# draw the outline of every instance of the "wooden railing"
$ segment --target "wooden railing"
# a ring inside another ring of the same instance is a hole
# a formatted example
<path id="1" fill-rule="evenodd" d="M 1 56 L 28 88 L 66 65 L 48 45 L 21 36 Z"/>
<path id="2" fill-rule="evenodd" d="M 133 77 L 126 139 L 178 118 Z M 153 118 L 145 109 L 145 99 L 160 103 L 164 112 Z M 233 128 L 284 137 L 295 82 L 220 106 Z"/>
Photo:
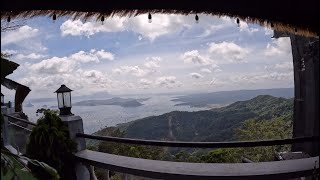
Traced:
<path id="1" fill-rule="evenodd" d="M 319 173 L 319 157 L 280 161 L 266 162 L 260 162 L 258 163 L 245 159 L 245 163 L 198 163 L 172 162 L 135 158 L 115 155 L 87 150 L 83 150 L 75 154 L 76 158 L 83 163 L 110 170 L 133 175 L 152 178 L 167 179 L 286 179 L 309 176 Z M 157 146 L 178 147 L 203 148 L 224 148 L 247 147 L 270 146 L 319 141 L 319 136 L 301 137 L 289 139 L 275 140 L 249 141 L 231 142 L 192 142 L 170 141 L 162 141 L 122 138 L 107 136 L 100 136 L 77 133 L 75 137 L 122 143 Z"/>
<path id="2" fill-rule="evenodd" d="M 146 145 L 156 146 L 177 147 L 203 148 L 223 148 L 246 147 L 253 147 L 266 146 L 281 145 L 298 143 L 311 142 L 315 142 L 319 141 L 319 136 L 302 137 L 298 137 L 289 139 L 273 140 L 250 141 L 221 142 L 194 142 L 172 141 L 165 141 L 147 140 L 135 139 L 106 136 L 99 136 L 80 133 L 76 133 L 76 137 L 82 138 L 86 138 L 90 139 L 108 141 L 113 142 L 133 144 Z"/>
<path id="3" fill-rule="evenodd" d="M 10 118 L 14 120 L 18 121 L 31 125 L 35 126 L 37 124 L 34 123 L 21 118 L 16 117 L 11 115 L 3 114 L 3 116 Z"/>
<path id="4" fill-rule="evenodd" d="M 76 161 L 89 165 L 107 169 L 113 171 L 144 177 L 164 179 L 286 179 L 300 177 L 313 176 L 319 173 L 319 157 L 314 157 L 301 159 L 256 163 L 248 160 L 247 163 L 198 163 L 172 162 L 144 159 L 121 156 L 82 149 L 74 154 Z M 163 141 L 123 138 L 107 136 L 99 136 L 72 132 L 75 134 L 74 138 L 79 139 L 85 138 L 104 141 L 133 144 L 157 146 L 176 147 L 203 148 L 223 148 L 250 147 L 269 146 L 290 144 L 310 142 L 315 142 L 319 141 L 319 136 L 300 137 L 288 139 L 274 140 L 248 141 L 224 142 L 193 142 L 171 141 Z M 8 123 L 20 128 L 30 131 L 31 130 L 11 121 L 14 120 L 34 126 L 37 124 L 13 116 L 4 114 L 8 121 Z"/>
<path id="5" fill-rule="evenodd" d="M 319 172 L 319 157 L 280 161 L 252 163 L 197 163 L 175 162 L 164 161 L 127 157 L 93 151 L 88 150 L 84 150 L 75 154 L 75 156 L 79 162 L 106 169 L 113 171 L 139 176 L 159 179 L 186 180 L 193 180 L 212 179 L 219 180 L 258 179 L 273 180 L 280 179 L 288 179 L 300 177 L 312 176 Z"/>

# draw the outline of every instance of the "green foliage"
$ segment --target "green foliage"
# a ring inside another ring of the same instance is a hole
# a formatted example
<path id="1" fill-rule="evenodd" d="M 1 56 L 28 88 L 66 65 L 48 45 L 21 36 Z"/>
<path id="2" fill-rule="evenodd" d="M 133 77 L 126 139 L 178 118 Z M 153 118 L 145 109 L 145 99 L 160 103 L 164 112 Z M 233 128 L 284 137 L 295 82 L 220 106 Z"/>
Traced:
<path id="1" fill-rule="evenodd" d="M 52 179 L 57 180 L 60 178 L 59 175 L 55 169 L 46 164 L 42 162 L 19 155 L 16 155 L 7 150 L 3 145 L 3 141 L 1 144 L 1 177 L 13 179 L 13 178 L 24 179 L 28 179 L 32 180 L 35 179 L 31 173 L 27 171 L 22 171 L 21 169 L 23 168 L 28 169 L 28 168 L 23 166 L 19 161 L 18 159 L 21 159 L 26 160 L 29 164 L 33 164 L 34 167 L 38 169 L 38 171 L 44 171 L 42 172 L 47 173 L 51 176 L 47 179 Z M 1 125 L 3 125 L 4 121 L 3 115 L 1 113 Z M 3 138 L 1 133 L 1 140 Z"/>
<path id="2" fill-rule="evenodd" d="M 175 140 L 184 141 L 225 141 L 236 140 L 238 136 L 234 136 L 234 130 L 240 127 L 244 121 L 248 119 L 269 120 L 278 117 L 286 117 L 286 121 L 290 121 L 292 119 L 293 109 L 293 100 L 289 99 L 274 97 L 266 95 L 261 95 L 249 100 L 236 102 L 228 106 L 220 108 L 205 111 L 189 112 L 183 112 L 175 111 L 158 116 L 154 116 L 148 117 L 128 123 L 126 129 L 126 136 L 132 138 L 146 139 L 163 140 L 171 140 L 170 132 L 171 130 Z M 171 121 L 171 126 L 170 128 L 169 118 Z"/>
<path id="3" fill-rule="evenodd" d="M 73 170 L 72 157 L 72 152 L 75 152 L 76 148 L 76 143 L 70 139 L 68 130 L 67 126 L 63 123 L 59 117 L 55 112 L 48 110 L 43 110 L 43 116 L 37 121 L 37 125 L 33 128 L 27 148 L 26 154 L 31 158 L 39 160 L 44 162 L 55 168 L 61 176 L 62 179 L 75 179 L 72 175 Z M 43 179 L 48 177 L 48 173 L 39 172 L 37 168 L 34 168 L 32 163 L 29 168 L 36 174 L 38 178 Z"/>
<path id="4" fill-rule="evenodd" d="M 210 151 L 206 154 L 201 156 L 200 158 L 201 162 L 208 163 L 234 163 L 241 162 L 241 157 L 239 153 L 240 152 L 239 149 L 235 148 L 228 148 L 224 149 L 220 148 L 218 149 L 212 150 Z"/>
<path id="5" fill-rule="evenodd" d="M 132 157 L 148 159 L 160 160 L 165 152 L 163 148 L 149 146 L 135 145 L 126 144 L 113 142 L 108 142 L 104 141 L 99 143 L 98 147 L 98 151 L 113 154 Z M 104 130 L 104 134 L 102 135 L 117 137 L 124 137 L 125 133 L 119 129 L 113 127 L 109 127 Z M 105 171 L 104 173 L 105 170 L 97 168 L 98 169 L 95 169 L 96 176 L 97 174 L 98 179 L 104 179 L 104 176 L 106 176 Z M 111 175 L 115 175 L 115 173 L 110 171 Z M 90 148 L 94 149 L 93 147 Z"/>
<path id="6" fill-rule="evenodd" d="M 37 109 L 36 113 L 38 114 L 39 113 L 46 114 L 44 113 L 49 113 L 58 114 L 59 112 L 59 110 L 54 110 L 43 108 L 39 108 L 41 109 Z"/>
<path id="7" fill-rule="evenodd" d="M 149 146 L 137 145 L 124 144 L 115 142 L 108 142 L 104 141 L 99 144 L 98 149 L 101 152 L 126 156 L 148 159 L 161 159 L 161 158 L 163 154 L 164 153 L 163 148 Z M 109 133 L 107 134 L 108 136 L 119 137 L 124 137 L 125 133 L 117 128 L 109 128 Z"/>
<path id="8" fill-rule="evenodd" d="M 49 179 L 56 180 L 60 179 L 60 177 L 56 170 L 50 166 L 45 163 L 20 155 L 16 155 L 4 149 L 1 149 L 1 170 L 2 172 L 5 177 L 7 173 L 11 172 L 12 174 L 12 178 L 15 177 L 25 179 L 35 179 L 29 172 L 22 173 L 21 170 L 23 168 L 29 169 L 27 167 L 23 167 L 21 163 L 16 163 L 18 162 L 17 158 L 20 159 L 26 160 L 28 163 L 33 165 L 37 170 L 50 175 L 46 178 Z"/>
<path id="9" fill-rule="evenodd" d="M 281 139 L 292 138 L 292 122 L 286 121 L 286 117 L 279 117 L 268 121 L 262 120 L 250 119 L 244 122 L 241 128 L 235 130 L 235 135 L 240 141 L 251 140 L 262 140 Z M 275 152 L 290 151 L 290 145 L 280 145 L 278 146 L 257 147 L 245 148 L 240 149 L 241 154 L 250 159 L 257 162 L 264 161 L 270 161 L 274 160 Z"/>
<path id="10" fill-rule="evenodd" d="M 186 151 L 181 151 L 175 154 L 173 159 L 170 161 L 185 162 L 200 162 L 199 156 L 193 155 L 193 154 Z"/>
<path id="11" fill-rule="evenodd" d="M 174 139 L 182 141 L 231 141 L 264 140 L 292 138 L 293 103 L 292 99 L 279 98 L 265 95 L 266 96 L 258 96 L 250 100 L 237 102 L 225 107 L 205 111 L 189 112 L 181 112 L 175 111 L 158 116 L 153 116 L 134 121 L 119 127 L 127 131 L 120 131 L 119 128 L 112 127 L 106 128 L 98 132 L 99 135 L 104 135 L 145 139 L 166 140 L 172 139 L 170 131 L 171 131 Z M 182 151 L 181 148 L 171 148 L 169 152 L 168 149 L 131 145 L 107 142 L 99 143 L 98 150 L 103 152 L 141 158 L 186 162 L 219 163 L 232 163 L 241 162 L 242 156 L 255 161 L 273 161 L 275 152 L 286 151 L 290 149 L 290 145 L 246 148 L 225 148 L 209 150 L 198 150 L 186 149 Z"/>

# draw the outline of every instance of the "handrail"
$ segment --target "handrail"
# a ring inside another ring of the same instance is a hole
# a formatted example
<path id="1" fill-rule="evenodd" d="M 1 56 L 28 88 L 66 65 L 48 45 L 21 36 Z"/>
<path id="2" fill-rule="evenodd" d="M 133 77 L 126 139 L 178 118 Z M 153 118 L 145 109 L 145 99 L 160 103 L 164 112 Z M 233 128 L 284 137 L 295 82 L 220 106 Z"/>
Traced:
<path id="1" fill-rule="evenodd" d="M 187 180 L 195 180 L 193 179 L 202 180 L 241 180 L 248 179 L 250 180 L 289 179 L 300 177 L 310 176 L 319 172 L 319 156 L 310 158 L 299 159 L 280 161 L 244 163 L 201 163 L 179 162 L 175 162 L 156 160 L 128 157 L 105 153 L 87 150 L 83 150 L 75 153 L 75 158 L 82 163 L 109 170 L 129 174 L 150 178 L 172 180 L 180 179 Z"/>
<path id="2" fill-rule="evenodd" d="M 26 124 L 30 124 L 31 125 L 36 126 L 36 124 L 21 118 L 18 118 L 10 115 L 4 114 L 2 115 L 13 119 L 18 121 L 26 123 Z"/>
<path id="3" fill-rule="evenodd" d="M 15 126 L 30 132 L 31 132 L 33 131 L 29 129 L 19 125 L 10 121 L 8 123 Z"/>
<path id="4" fill-rule="evenodd" d="M 172 141 L 168 141 L 146 140 L 126 138 L 123 138 L 107 136 L 100 136 L 77 133 L 76 136 L 77 137 L 106 141 L 124 143 L 133 144 L 146 145 L 159 146 L 176 147 L 180 147 L 203 148 L 222 148 L 245 147 L 251 147 L 266 146 L 281 145 L 298 143 L 319 141 L 319 136 L 298 137 L 290 139 L 274 140 L 249 141 L 222 142 L 194 142 Z"/>

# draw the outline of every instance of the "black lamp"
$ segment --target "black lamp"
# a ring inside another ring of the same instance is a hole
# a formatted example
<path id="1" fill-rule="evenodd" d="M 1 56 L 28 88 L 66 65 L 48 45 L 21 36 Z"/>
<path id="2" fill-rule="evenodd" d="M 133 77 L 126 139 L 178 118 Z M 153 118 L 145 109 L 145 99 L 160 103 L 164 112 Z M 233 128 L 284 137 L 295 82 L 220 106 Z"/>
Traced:
<path id="1" fill-rule="evenodd" d="M 60 109 L 60 115 L 71 115 L 71 106 L 72 108 L 71 101 L 71 92 L 72 90 L 67 87 L 63 84 L 59 89 L 54 92 L 57 93 L 58 108 Z"/>

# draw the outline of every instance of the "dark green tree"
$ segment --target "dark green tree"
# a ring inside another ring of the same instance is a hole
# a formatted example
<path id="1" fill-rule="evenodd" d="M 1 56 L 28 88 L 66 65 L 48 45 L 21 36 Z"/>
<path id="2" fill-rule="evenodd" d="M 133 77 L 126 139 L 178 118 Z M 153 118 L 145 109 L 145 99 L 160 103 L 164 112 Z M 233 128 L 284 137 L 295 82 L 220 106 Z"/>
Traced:
<path id="1" fill-rule="evenodd" d="M 269 120 L 261 120 L 251 119 L 247 120 L 243 123 L 242 127 L 235 130 L 235 135 L 239 141 L 258 140 L 268 140 L 279 139 L 292 138 L 292 121 L 288 120 L 287 116 L 283 116 L 275 118 Z M 255 147 L 245 148 L 241 148 L 240 153 L 244 156 L 252 160 L 257 162 L 262 161 L 272 161 L 275 157 L 275 153 L 283 151 L 290 151 L 290 145 L 280 145 L 278 146 Z"/>
<path id="2" fill-rule="evenodd" d="M 27 152 L 26 153 L 28 157 L 44 162 L 48 164 L 56 169 L 60 175 L 62 179 L 75 179 L 73 172 L 74 172 L 73 168 L 72 159 L 72 154 L 76 149 L 76 143 L 70 139 L 69 134 L 68 128 L 62 121 L 59 117 L 56 112 L 45 109 L 47 110 L 42 110 L 43 116 L 37 121 L 37 125 L 33 128 L 27 148 Z M 33 167 L 31 163 L 30 168 L 36 175 L 40 179 L 44 179 L 48 177 L 45 173 L 38 171 L 38 169 Z"/>
<path id="3" fill-rule="evenodd" d="M 241 162 L 241 155 L 239 149 L 235 148 L 220 148 L 218 149 L 212 150 L 207 153 L 208 154 L 203 155 L 200 157 L 200 161 L 204 163 L 234 163 Z"/>
<path id="4" fill-rule="evenodd" d="M 106 153 L 119 155 L 132 157 L 148 159 L 160 160 L 165 152 L 163 148 L 149 146 L 137 145 L 126 144 L 114 142 L 108 142 L 104 141 L 98 144 L 98 151 Z M 120 130 L 119 128 L 109 127 L 104 130 L 104 135 L 116 137 L 123 137 L 125 136 L 125 132 Z M 98 179 L 103 179 L 106 174 L 104 169 L 96 168 L 95 170 L 96 176 L 97 174 Z M 114 172 L 110 172 L 111 176 L 116 174 Z"/>

